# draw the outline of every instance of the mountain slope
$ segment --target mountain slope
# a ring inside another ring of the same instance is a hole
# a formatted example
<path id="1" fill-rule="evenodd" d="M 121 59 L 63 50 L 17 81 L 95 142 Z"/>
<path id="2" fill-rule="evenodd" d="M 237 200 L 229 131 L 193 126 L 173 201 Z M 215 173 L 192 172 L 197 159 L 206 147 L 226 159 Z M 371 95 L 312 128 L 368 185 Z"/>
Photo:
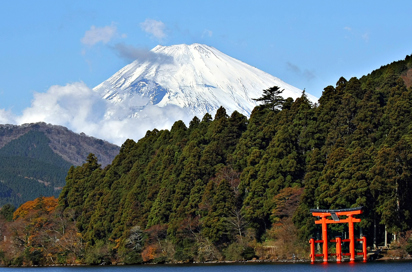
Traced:
<path id="1" fill-rule="evenodd" d="M 63 127 L 48 125 L 44 123 L 39 123 L 35 124 L 28 124 L 20 126 L 8 125 L 0 125 L 0 206 L 7 203 L 11 203 L 16 206 L 40 196 L 53 196 L 58 197 L 62 187 L 65 185 L 65 179 L 68 171 L 71 165 L 79 165 L 84 163 L 89 153 L 96 153 L 98 157 L 102 159 L 104 166 L 108 164 L 114 157 L 118 153 L 119 147 L 97 139 L 83 135 L 76 134 Z"/>
<path id="2" fill-rule="evenodd" d="M 84 163 L 89 153 L 95 154 L 103 167 L 110 163 L 117 154 L 120 148 L 115 145 L 103 140 L 88 136 L 83 133 L 78 134 L 71 131 L 65 127 L 48 124 L 40 122 L 42 123 L 22 124 L 21 126 L 8 124 L 4 125 L 0 125 L 0 150 L 8 143 L 20 137 L 33 130 L 44 133 L 50 141 L 49 144 L 51 150 L 72 165 L 80 165 Z"/>
<path id="3" fill-rule="evenodd" d="M 139 118 L 139 112 L 148 105 L 155 105 L 160 108 L 169 105 L 174 105 L 184 109 L 192 116 L 196 115 L 202 117 L 206 112 L 213 113 L 222 105 L 230 115 L 235 110 L 245 115 L 249 116 L 252 110 L 257 104 L 251 99 L 260 97 L 263 90 L 275 86 L 285 90 L 283 94 L 286 97 L 291 97 L 295 99 L 301 95 L 302 91 L 260 70 L 233 58 L 207 45 L 196 44 L 188 45 L 183 44 L 170 46 L 157 46 L 151 50 L 150 58 L 144 61 L 137 60 L 121 69 L 110 78 L 93 89 L 104 98 L 118 104 L 127 103 L 126 101 L 134 100 L 130 109 L 129 117 Z M 311 95 L 307 96 L 313 103 L 318 100 Z"/>
<path id="4" fill-rule="evenodd" d="M 57 197 L 61 189 L 65 184 L 65 176 L 71 165 L 69 162 L 65 161 L 53 151 L 49 146 L 50 141 L 43 132 L 36 131 L 32 130 L 20 137 L 6 144 L 0 151 L 0 178 L 2 186 L 0 186 L 0 205 L 11 203 L 16 206 L 33 199 L 41 195 L 49 196 L 53 195 Z"/>
<path id="5" fill-rule="evenodd" d="M 50 141 L 43 132 L 32 130 L 17 139 L 10 142 L 0 149 L 0 157 L 22 157 L 31 158 L 35 160 L 53 165 L 57 167 L 61 167 L 68 168 L 72 164 L 64 160 L 52 150 L 49 146 Z"/>

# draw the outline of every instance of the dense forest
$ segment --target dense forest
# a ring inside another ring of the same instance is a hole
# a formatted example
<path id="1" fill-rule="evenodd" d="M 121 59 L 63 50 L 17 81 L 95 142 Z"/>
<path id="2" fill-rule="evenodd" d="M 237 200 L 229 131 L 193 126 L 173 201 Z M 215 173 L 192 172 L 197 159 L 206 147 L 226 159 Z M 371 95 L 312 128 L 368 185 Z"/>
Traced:
<path id="1" fill-rule="evenodd" d="M 98 139 L 88 136 L 83 133 L 77 134 L 64 127 L 43 123 L 30 123 L 32 124 L 13 125 L 7 124 L 0 126 L 0 206 L 10 203 L 17 207 L 25 202 L 41 196 L 53 196 L 58 197 L 65 183 L 65 178 L 69 169 L 73 165 L 77 166 L 83 164 L 88 154 L 94 153 L 104 167 L 109 164 L 119 152 L 120 147 Z"/>
<path id="2" fill-rule="evenodd" d="M 94 155 L 90 154 L 85 165 L 70 168 L 66 178 L 66 184 L 58 199 L 42 198 L 23 205 L 10 216 L 10 207 L 3 214 L 3 221 L 10 220 L 0 231 L 8 238 L 0 243 L 0 260 L 5 264 L 86 263 L 88 264 L 190 262 L 221 260 L 273 259 L 291 257 L 308 258 L 308 237 L 317 235 L 319 231 L 308 209 L 315 208 L 336 209 L 362 206 L 364 211 L 356 228 L 368 237 L 368 246 L 383 245 L 385 230 L 391 234 L 389 238 L 402 251 L 411 251 L 412 245 L 408 242 L 412 227 L 412 202 L 408 198 L 412 192 L 412 89 L 411 85 L 412 57 L 408 56 L 403 60 L 383 67 L 362 78 L 339 79 L 335 86 L 326 86 L 318 104 L 312 104 L 303 93 L 299 99 L 281 99 L 281 91 L 276 86 L 263 92 L 262 105 L 255 108 L 249 119 L 237 112 L 228 115 L 223 107 L 213 117 L 208 113 L 200 119 L 196 117 L 188 125 L 178 120 L 170 130 L 151 130 L 137 142 L 127 140 L 111 164 L 102 169 Z M 336 233 L 346 232 L 343 224 L 331 229 Z"/>
<path id="3" fill-rule="evenodd" d="M 53 196 L 58 197 L 62 188 L 65 184 L 65 179 L 68 170 L 72 165 L 53 152 L 49 146 L 50 140 L 41 132 L 33 130 L 10 142 L 0 149 L 0 206 L 9 203 L 15 206 L 19 206 L 27 201 L 32 200 L 40 196 Z"/>

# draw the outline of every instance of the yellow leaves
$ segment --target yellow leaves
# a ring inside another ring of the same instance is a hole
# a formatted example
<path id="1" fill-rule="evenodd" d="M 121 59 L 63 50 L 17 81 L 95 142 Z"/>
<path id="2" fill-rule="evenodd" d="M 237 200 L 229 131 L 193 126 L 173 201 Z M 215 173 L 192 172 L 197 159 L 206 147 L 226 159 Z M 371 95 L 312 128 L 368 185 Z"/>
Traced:
<path id="1" fill-rule="evenodd" d="M 12 241 L 6 244 L 6 240 L 0 239 L 0 249 L 9 249 L 7 253 L 16 257 L 12 254 L 19 254 L 27 249 L 28 255 L 23 258 L 31 258 L 36 261 L 39 257 L 42 261 L 55 263 L 64 261 L 70 263 L 75 263 L 76 256 L 80 256 L 84 249 L 83 241 L 81 233 L 77 230 L 74 222 L 58 213 L 55 209 L 57 206 L 57 199 L 53 197 L 42 197 L 32 201 L 26 202 L 15 212 L 14 217 L 15 221 L 11 222 L 6 226 L 4 226 L 4 235 L 8 236 L 7 242 Z M 58 260 L 59 253 L 63 253 L 65 257 Z M 32 260 L 26 264 L 33 264 Z M 3 227 L 0 222 L 0 229 Z"/>
<path id="2" fill-rule="evenodd" d="M 33 209 L 35 201 L 34 199 L 33 201 L 29 201 L 21 205 L 13 214 L 13 220 L 15 220 L 19 217 L 23 217 L 26 216 L 29 210 Z"/>
<path id="3" fill-rule="evenodd" d="M 29 201 L 21 205 L 13 214 L 13 220 L 26 217 L 28 214 L 32 212 L 37 211 L 41 212 L 42 211 L 47 214 L 48 214 L 55 210 L 56 207 L 58 203 L 58 199 L 52 196 L 53 197 L 40 197 L 32 201 Z"/>
<path id="4" fill-rule="evenodd" d="M 41 247 L 30 247 L 29 250 L 30 253 L 37 252 L 42 252 L 45 250 Z"/>
<path id="5" fill-rule="evenodd" d="M 116 239 L 115 242 L 116 245 L 112 248 L 116 250 L 120 247 L 121 242 L 120 244 L 121 240 L 120 238 L 118 239 Z"/>

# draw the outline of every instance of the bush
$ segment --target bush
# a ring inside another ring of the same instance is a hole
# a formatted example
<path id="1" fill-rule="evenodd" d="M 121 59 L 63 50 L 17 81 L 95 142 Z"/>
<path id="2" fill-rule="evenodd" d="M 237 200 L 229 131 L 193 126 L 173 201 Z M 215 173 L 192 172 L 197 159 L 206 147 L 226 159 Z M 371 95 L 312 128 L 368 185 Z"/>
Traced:
<path id="1" fill-rule="evenodd" d="M 17 256 L 19 257 L 14 258 L 11 263 L 13 266 L 22 266 L 23 264 L 23 256 Z"/>
<path id="2" fill-rule="evenodd" d="M 242 245 L 242 244 L 238 242 L 235 242 L 230 245 L 229 245 L 225 251 L 225 256 L 226 260 L 231 261 L 250 260 L 256 257 L 255 249 L 251 247 L 246 245 Z"/>
<path id="3" fill-rule="evenodd" d="M 57 254 L 57 263 L 62 264 L 66 264 L 67 262 L 67 254 L 65 253 L 61 253 L 63 254 Z"/>
<path id="4" fill-rule="evenodd" d="M 243 249 L 242 245 L 236 242 L 231 244 L 230 244 L 225 251 L 225 256 L 226 260 L 231 261 L 238 261 L 243 259 L 242 255 L 243 251 Z"/>
<path id="5" fill-rule="evenodd" d="M 186 249 L 182 248 L 178 248 L 174 256 L 174 259 L 179 262 L 185 262 L 183 263 L 192 262 L 193 260 L 193 255 Z"/>
<path id="6" fill-rule="evenodd" d="M 24 256 L 27 261 L 31 263 L 31 265 L 41 265 L 43 262 L 43 256 L 42 252 L 36 249 L 32 250 L 30 248 L 26 248 L 24 252 Z"/>
<path id="7" fill-rule="evenodd" d="M 167 261 L 167 257 L 165 256 L 160 256 L 162 257 L 158 257 L 153 260 L 153 263 L 156 264 L 163 264 Z"/>
<path id="8" fill-rule="evenodd" d="M 250 260 L 256 257 L 255 251 L 252 247 L 248 246 L 244 248 L 241 254 L 242 257 L 246 260 Z"/>
<path id="9" fill-rule="evenodd" d="M 5 251 L 1 250 L 0 251 L 0 258 L 1 264 L 5 266 L 9 266 L 11 263 L 11 261 L 7 258 L 6 253 Z"/>
<path id="10" fill-rule="evenodd" d="M 109 264 L 111 263 L 109 251 L 107 247 L 107 245 L 105 245 L 103 241 L 98 241 L 95 245 L 88 250 L 86 252 L 85 260 L 86 264 L 91 265 Z"/>
<path id="11" fill-rule="evenodd" d="M 126 264 L 139 264 L 143 263 L 143 261 L 142 257 L 140 253 L 135 251 L 130 251 L 126 253 L 125 253 L 123 262 Z"/>
<path id="12" fill-rule="evenodd" d="M 411 255 L 412 255 L 412 241 L 409 241 L 405 248 L 406 252 Z"/>

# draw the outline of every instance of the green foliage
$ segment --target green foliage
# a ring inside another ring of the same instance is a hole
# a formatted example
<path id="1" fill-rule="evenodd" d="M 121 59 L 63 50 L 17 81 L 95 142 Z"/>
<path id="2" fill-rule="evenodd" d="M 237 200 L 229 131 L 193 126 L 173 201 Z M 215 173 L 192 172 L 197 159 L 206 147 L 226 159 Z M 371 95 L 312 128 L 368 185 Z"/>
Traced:
<path id="1" fill-rule="evenodd" d="M 174 255 L 174 259 L 179 262 L 182 262 L 186 263 L 188 262 L 192 262 L 195 256 L 195 252 L 193 250 L 193 245 L 194 247 L 193 241 L 189 238 L 183 238 L 182 240 L 178 241 L 176 251 Z"/>
<path id="2" fill-rule="evenodd" d="M 224 178 L 217 186 L 208 214 L 203 218 L 203 227 L 202 231 L 203 235 L 209 239 L 213 242 L 217 244 L 221 244 L 229 241 L 229 231 L 226 222 L 225 217 L 227 217 L 234 208 L 235 200 L 229 184 Z"/>
<path id="3" fill-rule="evenodd" d="M 405 248 L 408 254 L 412 254 L 412 241 L 408 241 L 408 242 Z"/>
<path id="4" fill-rule="evenodd" d="M 103 242 L 104 241 L 99 241 L 97 244 L 87 250 L 87 255 L 86 253 L 85 260 L 86 264 L 91 265 L 95 265 L 110 264 L 110 254 L 108 249 L 108 245 Z"/>
<path id="5" fill-rule="evenodd" d="M 132 251 L 128 251 L 128 252 L 124 254 L 123 259 L 125 264 L 139 264 L 143 263 L 143 260 L 140 252 Z"/>
<path id="6" fill-rule="evenodd" d="M 242 260 L 243 245 L 239 243 L 235 242 L 231 244 L 225 249 L 225 256 L 226 260 L 231 261 L 235 261 Z"/>
<path id="7" fill-rule="evenodd" d="M 250 260 L 256 257 L 255 250 L 251 247 L 238 242 L 235 242 L 231 244 L 225 249 L 225 256 L 226 260 L 230 261 L 249 260 Z"/>
<path id="8" fill-rule="evenodd" d="M 22 266 L 24 261 L 24 260 L 23 256 L 18 256 L 11 261 L 11 265 L 18 266 Z"/>
<path id="9" fill-rule="evenodd" d="M 8 221 L 11 222 L 13 218 L 13 214 L 16 209 L 12 204 L 7 204 L 2 207 L 1 206 L 0 215 L 3 217 Z"/>
<path id="10" fill-rule="evenodd" d="M 31 265 L 36 265 L 34 266 L 42 265 L 44 261 L 44 257 L 41 251 L 37 249 L 35 249 L 31 247 L 27 247 L 24 252 L 24 259 Z"/>
<path id="11" fill-rule="evenodd" d="M 252 258 L 256 257 L 255 251 L 252 247 L 248 246 L 246 247 L 245 247 L 242 251 L 241 255 L 243 259 L 247 260 L 251 260 Z"/>
<path id="12" fill-rule="evenodd" d="M 70 165 L 59 156 L 53 152 L 49 145 L 50 140 L 41 132 L 31 131 L 17 139 L 10 142 L 0 149 L 0 179 L 3 183 L 0 183 L 0 205 L 11 203 L 16 206 L 40 196 L 53 196 L 58 197 L 61 188 L 65 184 L 64 180 Z"/>
<path id="13" fill-rule="evenodd" d="M 268 89 L 264 90 L 263 89 L 263 93 L 262 97 L 258 98 L 254 98 L 252 99 L 259 102 L 263 102 L 263 106 L 270 109 L 274 111 L 279 110 L 285 101 L 285 100 L 281 94 L 284 91 L 277 86 L 275 86 Z"/>
<path id="14" fill-rule="evenodd" d="M 62 159 L 62 158 L 52 151 L 52 150 L 49 146 L 50 141 L 44 134 L 44 133 L 32 130 L 17 139 L 10 142 L 0 149 L 0 156 L 13 157 L 17 157 L 30 158 L 55 166 L 62 168 L 66 168 L 70 167 L 70 164 Z"/>

